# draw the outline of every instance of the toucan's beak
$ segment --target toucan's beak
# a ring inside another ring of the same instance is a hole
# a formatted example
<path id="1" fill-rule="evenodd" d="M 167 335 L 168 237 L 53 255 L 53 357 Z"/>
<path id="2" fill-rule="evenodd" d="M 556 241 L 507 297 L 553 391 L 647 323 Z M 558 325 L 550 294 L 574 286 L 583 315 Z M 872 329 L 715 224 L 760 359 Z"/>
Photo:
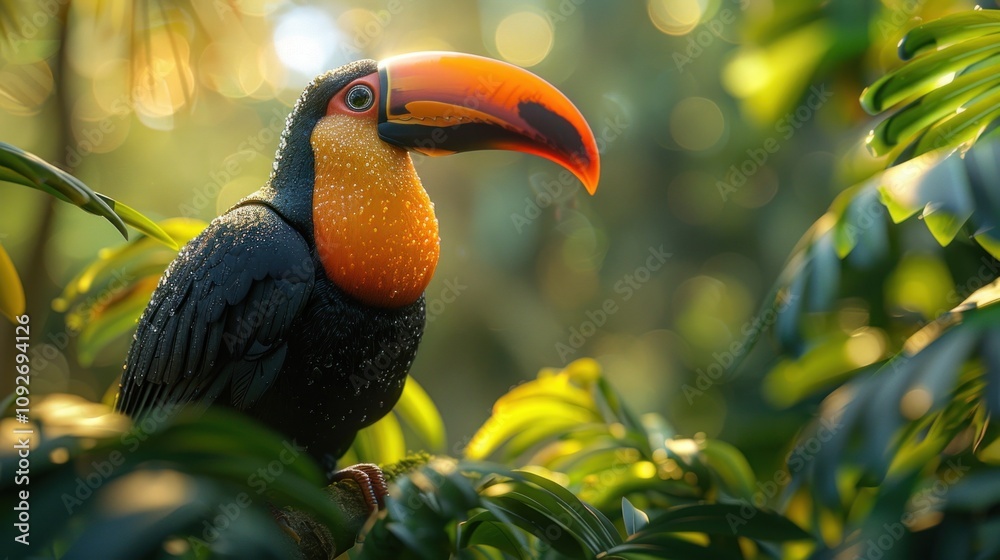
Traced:
<path id="1" fill-rule="evenodd" d="M 440 155 L 483 149 L 506 149 L 535 154 L 557 162 L 575 174 L 591 194 L 596 191 L 600 170 L 596 141 L 590 128 L 577 108 L 555 87 L 524 69 L 502 62 L 474 55 L 446 52 L 421 52 L 389 58 L 379 64 L 380 86 L 378 132 L 384 141 L 430 155 Z"/>

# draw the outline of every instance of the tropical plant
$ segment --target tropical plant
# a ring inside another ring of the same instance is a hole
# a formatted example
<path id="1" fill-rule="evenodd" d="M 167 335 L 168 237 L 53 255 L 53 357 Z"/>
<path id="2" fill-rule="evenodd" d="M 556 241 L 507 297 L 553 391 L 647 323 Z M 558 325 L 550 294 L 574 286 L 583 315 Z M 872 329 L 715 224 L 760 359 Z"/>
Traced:
<path id="1" fill-rule="evenodd" d="M 387 462 L 405 442 L 400 432 L 372 426 L 360 435 L 352 451 L 356 457 L 384 463 L 393 488 L 384 513 L 366 528 L 367 509 L 359 494 L 343 482 L 322 490 L 320 469 L 293 443 L 234 413 L 181 407 L 159 410 L 134 426 L 104 405 L 67 395 L 52 395 L 35 406 L 37 428 L 44 442 L 33 450 L 32 481 L 42 491 L 31 502 L 45 517 L 44 529 L 32 532 L 32 540 L 61 558 L 99 554 L 106 558 L 136 558 L 153 554 L 173 558 L 234 557 L 282 558 L 297 552 L 308 558 L 327 558 L 349 550 L 352 558 L 512 557 L 517 558 L 744 558 L 758 551 L 777 556 L 781 543 L 806 540 L 810 537 L 793 523 L 753 502 L 753 474 L 740 452 L 720 441 L 678 438 L 658 415 L 635 416 L 602 376 L 596 362 L 581 359 L 561 371 L 543 370 L 538 379 L 516 388 L 497 403 L 497 412 L 474 438 L 464 459 L 422 454 Z M 420 428 L 437 417 L 436 408 L 408 390 L 395 412 L 421 419 L 411 425 L 426 444 L 444 436 Z M 531 465 L 518 468 L 478 460 L 505 442 L 509 465 L 517 451 L 540 446 Z M 6 456 L 4 469 L 17 470 L 18 456 Z M 18 497 L 10 492 L 7 507 L 15 508 Z M 556 415 L 544 422 L 539 414 Z"/>
<path id="2" fill-rule="evenodd" d="M 31 533 L 52 557 L 284 558 L 291 554 L 325 558 L 342 552 L 353 558 L 873 558 L 993 558 L 1000 555 L 1000 445 L 993 415 L 1000 407 L 1000 260 L 1000 200 L 995 193 L 1000 152 L 995 123 L 1000 119 L 1000 11 L 950 11 L 946 2 L 916 3 L 914 10 L 930 18 L 908 30 L 894 19 L 906 7 L 891 1 L 862 12 L 843 2 L 785 2 L 764 16 L 747 13 L 749 37 L 727 68 L 727 84 L 763 67 L 775 70 L 736 93 L 755 120 L 774 121 L 820 76 L 833 78 L 881 55 L 905 31 L 896 63 L 861 94 L 860 107 L 873 114 L 890 113 L 874 124 L 865 142 L 872 157 L 852 171 L 864 178 L 843 190 L 795 247 L 755 323 L 729 370 L 758 381 L 771 405 L 816 413 L 766 464 L 780 464 L 772 476 L 755 473 L 741 449 L 701 433 L 679 434 L 660 412 L 638 415 L 629 408 L 593 360 L 581 359 L 508 390 L 462 452 L 444 453 L 444 425 L 431 399 L 412 378 L 394 412 L 360 434 L 345 460 L 383 464 L 393 487 L 384 513 L 370 519 L 349 482 L 323 488 L 318 468 L 291 443 L 244 418 L 216 411 L 163 411 L 162 419 L 134 426 L 102 405 L 59 394 L 39 402 L 35 426 L 43 441 L 32 453 L 32 516 L 45 519 Z M 81 332 L 77 359 L 84 364 L 121 346 L 176 247 L 205 227 L 201 221 L 173 219 L 154 224 L 136 211 L 91 191 L 70 175 L 5 144 L 0 148 L 0 179 L 34 187 L 109 219 L 123 234 L 125 222 L 148 234 L 104 253 L 71 281 L 54 305 L 66 313 L 67 327 Z M 0 310 L 13 318 L 24 305 L 9 258 L 0 250 Z M 5 455 L 2 472 L 17 470 L 17 456 Z M 838 85 L 849 90 L 866 77 L 854 74 Z M 17 495 L 4 493 L 4 510 L 17 508 Z"/>
<path id="3" fill-rule="evenodd" d="M 1000 41 L 998 11 L 976 10 L 951 15 L 910 29 L 898 48 L 907 63 L 876 81 L 861 96 L 862 105 L 874 114 L 895 108 L 866 138 L 870 151 L 886 160 L 888 169 L 844 191 L 799 243 L 766 306 L 783 355 L 763 381 L 773 403 L 784 407 L 822 396 L 819 419 L 801 432 L 799 444 L 818 441 L 809 461 L 802 463 L 784 499 L 809 513 L 795 518 L 825 537 L 814 556 L 820 558 L 849 553 L 868 558 L 954 557 L 991 558 L 1000 552 L 996 529 L 997 431 L 991 420 L 999 404 L 996 389 L 1000 380 L 996 325 L 998 235 L 993 227 L 1000 218 L 995 192 L 999 143 L 994 138 L 998 84 L 993 67 Z M 894 301 L 859 297 L 869 287 L 910 281 Z M 916 214 L 940 249 L 935 250 L 919 236 L 900 232 Z M 948 266 L 928 256 L 939 252 Z"/>

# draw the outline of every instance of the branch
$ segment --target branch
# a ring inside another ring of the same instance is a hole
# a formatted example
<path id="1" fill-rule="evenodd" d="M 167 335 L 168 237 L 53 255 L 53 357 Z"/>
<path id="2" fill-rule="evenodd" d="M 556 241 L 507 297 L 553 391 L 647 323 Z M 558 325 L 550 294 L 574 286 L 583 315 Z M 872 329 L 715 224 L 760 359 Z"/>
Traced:
<path id="1" fill-rule="evenodd" d="M 354 546 L 370 518 L 369 509 L 358 487 L 353 481 L 346 480 L 329 485 L 324 489 L 331 500 L 335 502 L 344 514 L 345 523 L 339 527 L 329 527 L 321 523 L 305 512 L 288 507 L 280 510 L 281 520 L 286 525 L 285 529 L 293 546 L 303 560 L 333 560 Z M 386 481 L 390 483 L 398 477 L 407 474 L 430 461 L 431 456 L 425 453 L 408 456 L 399 462 L 385 467 L 383 471 Z"/>

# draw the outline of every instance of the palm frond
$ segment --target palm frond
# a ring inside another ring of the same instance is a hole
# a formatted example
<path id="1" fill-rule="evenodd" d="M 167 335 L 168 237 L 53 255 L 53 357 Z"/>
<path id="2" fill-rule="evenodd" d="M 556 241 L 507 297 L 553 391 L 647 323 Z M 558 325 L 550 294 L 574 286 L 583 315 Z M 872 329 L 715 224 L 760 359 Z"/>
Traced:
<path id="1" fill-rule="evenodd" d="M 862 106 L 873 115 L 894 108 L 899 108 L 872 130 L 867 142 L 872 152 L 878 156 L 889 155 L 889 160 L 897 164 L 939 148 L 971 145 L 993 127 L 1000 115 L 1000 77 L 996 71 L 1000 60 L 1000 10 L 976 10 L 953 14 L 921 25 L 909 31 L 899 46 L 899 55 L 908 63 L 882 77 L 866 89 L 861 97 Z"/>

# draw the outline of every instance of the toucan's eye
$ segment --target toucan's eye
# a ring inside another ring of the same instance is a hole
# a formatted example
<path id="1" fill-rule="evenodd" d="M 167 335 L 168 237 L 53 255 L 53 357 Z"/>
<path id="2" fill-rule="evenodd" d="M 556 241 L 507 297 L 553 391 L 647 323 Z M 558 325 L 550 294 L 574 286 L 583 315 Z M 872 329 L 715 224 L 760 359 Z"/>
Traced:
<path id="1" fill-rule="evenodd" d="M 369 86 L 361 84 L 353 86 L 346 94 L 345 99 L 346 103 L 350 109 L 360 112 L 366 110 L 371 107 L 374 101 L 374 94 Z"/>

